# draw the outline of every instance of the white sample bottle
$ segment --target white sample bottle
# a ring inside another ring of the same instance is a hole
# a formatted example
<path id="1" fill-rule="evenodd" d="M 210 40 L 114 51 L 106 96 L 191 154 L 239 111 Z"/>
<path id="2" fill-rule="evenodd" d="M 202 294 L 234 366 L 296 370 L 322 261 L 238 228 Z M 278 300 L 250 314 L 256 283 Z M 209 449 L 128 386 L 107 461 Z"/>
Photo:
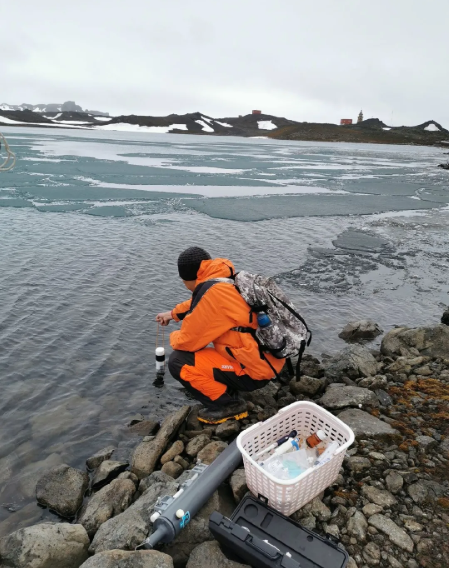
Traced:
<path id="1" fill-rule="evenodd" d="M 163 377 L 165 373 L 165 348 L 163 347 L 158 347 L 155 349 L 156 367 L 156 375 L 159 377 Z"/>

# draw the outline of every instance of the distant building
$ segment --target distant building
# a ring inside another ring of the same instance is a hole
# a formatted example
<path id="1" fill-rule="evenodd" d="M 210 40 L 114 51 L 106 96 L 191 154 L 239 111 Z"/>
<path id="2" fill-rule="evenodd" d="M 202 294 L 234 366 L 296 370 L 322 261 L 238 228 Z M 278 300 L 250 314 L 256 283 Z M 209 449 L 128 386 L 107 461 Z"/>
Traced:
<path id="1" fill-rule="evenodd" d="M 358 116 L 357 122 L 359 123 L 363 121 L 364 120 L 363 115 L 363 114 L 362 110 L 361 110 Z"/>
<path id="2" fill-rule="evenodd" d="M 262 111 L 260 110 L 252 110 L 252 114 L 254 115 L 255 114 L 262 114 Z"/>
<path id="3" fill-rule="evenodd" d="M 341 125 L 351 125 L 353 124 L 353 120 L 351 119 L 341 119 L 340 124 Z"/>

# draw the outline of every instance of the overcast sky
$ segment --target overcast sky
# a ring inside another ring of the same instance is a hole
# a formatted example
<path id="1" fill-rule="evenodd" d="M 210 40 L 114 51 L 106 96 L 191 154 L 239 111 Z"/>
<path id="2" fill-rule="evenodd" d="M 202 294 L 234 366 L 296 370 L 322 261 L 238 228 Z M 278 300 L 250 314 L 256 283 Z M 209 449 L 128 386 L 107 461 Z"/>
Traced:
<path id="1" fill-rule="evenodd" d="M 449 129 L 449 0 L 223 0 L 34 0 L 18 0 L 11 2 L 1 1 L 0 13 L 0 103 L 19 104 L 25 102 L 33 104 L 74 100 L 84 108 L 108 111 L 112 114 L 136 114 L 161 115 L 199 111 L 217 118 L 247 113 L 259 108 L 265 113 L 303 121 L 338 122 L 340 118 L 354 118 L 362 108 L 366 118 L 377 117 L 392 125 L 412 125 L 433 119 Z"/>

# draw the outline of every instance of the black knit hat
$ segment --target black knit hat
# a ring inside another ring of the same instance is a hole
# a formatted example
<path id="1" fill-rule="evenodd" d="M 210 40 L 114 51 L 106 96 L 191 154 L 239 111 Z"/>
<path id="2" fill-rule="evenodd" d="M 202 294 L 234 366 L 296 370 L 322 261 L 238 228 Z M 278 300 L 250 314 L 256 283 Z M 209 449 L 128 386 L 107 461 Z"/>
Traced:
<path id="1" fill-rule="evenodd" d="M 179 275 L 183 280 L 188 281 L 196 280 L 198 271 L 203 260 L 210 260 L 211 256 L 203 249 L 199 247 L 190 247 L 181 253 L 178 258 L 178 269 Z"/>

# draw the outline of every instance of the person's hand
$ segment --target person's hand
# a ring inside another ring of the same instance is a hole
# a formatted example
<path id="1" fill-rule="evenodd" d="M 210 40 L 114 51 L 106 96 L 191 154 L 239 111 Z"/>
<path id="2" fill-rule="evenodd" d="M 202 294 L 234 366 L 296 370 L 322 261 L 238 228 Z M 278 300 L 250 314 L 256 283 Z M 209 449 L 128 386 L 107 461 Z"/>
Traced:
<path id="1" fill-rule="evenodd" d="M 163 326 L 167 326 L 169 323 L 173 318 L 170 311 L 166 312 L 165 312 L 157 314 L 156 318 L 155 318 L 158 323 Z"/>

